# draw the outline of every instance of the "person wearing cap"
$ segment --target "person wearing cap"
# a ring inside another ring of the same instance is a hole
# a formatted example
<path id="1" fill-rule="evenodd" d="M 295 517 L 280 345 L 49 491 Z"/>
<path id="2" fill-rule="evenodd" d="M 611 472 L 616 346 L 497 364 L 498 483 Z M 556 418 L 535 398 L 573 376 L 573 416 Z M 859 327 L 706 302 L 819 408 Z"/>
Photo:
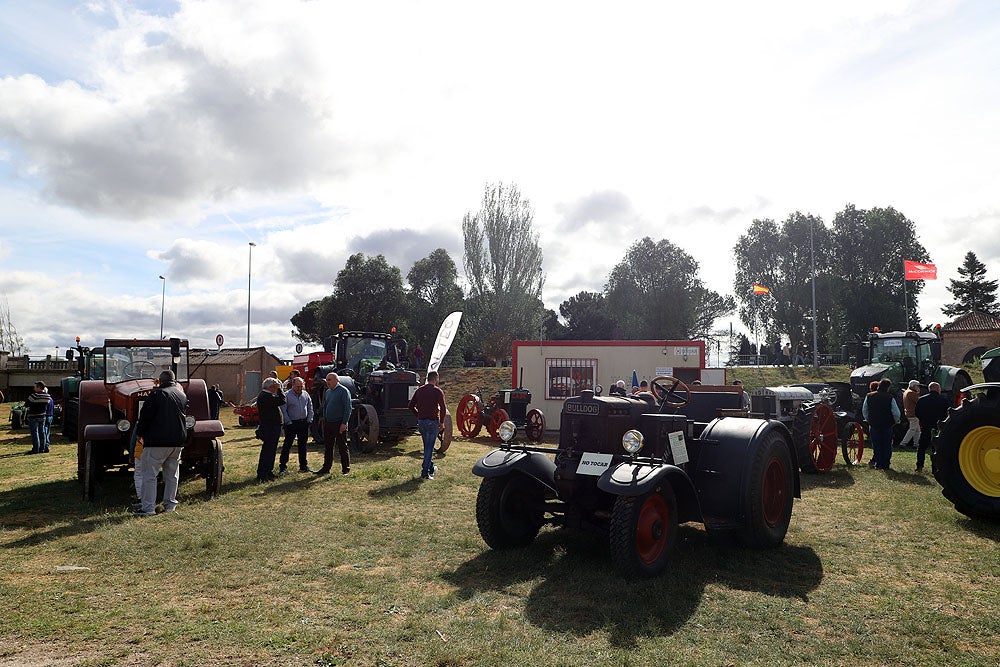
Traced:
<path id="1" fill-rule="evenodd" d="M 174 512 L 178 503 L 177 492 L 179 481 L 179 462 L 187 436 L 185 417 L 188 404 L 187 396 L 177 384 L 174 372 L 170 370 L 160 372 L 158 385 L 144 402 L 136 424 L 137 445 L 142 445 L 142 453 L 139 464 L 142 470 L 141 505 L 137 513 L 142 516 L 155 516 L 157 486 L 155 479 L 162 468 L 164 481 L 163 512 Z"/>
<path id="2" fill-rule="evenodd" d="M 901 448 L 907 446 L 916 447 L 920 440 L 921 432 L 921 428 L 920 423 L 916 415 L 916 407 L 920 394 L 920 383 L 916 380 L 909 380 L 908 387 L 903 393 L 903 402 L 904 414 L 909 423 L 909 427 L 900 444 Z"/>
<path id="3" fill-rule="evenodd" d="M 918 399 L 916 403 L 915 414 L 920 423 L 919 447 L 917 452 L 916 473 L 922 473 L 926 452 L 930 446 L 934 430 L 947 416 L 950 405 L 948 399 L 942 396 L 940 384 L 932 381 L 928 386 L 928 393 Z"/>

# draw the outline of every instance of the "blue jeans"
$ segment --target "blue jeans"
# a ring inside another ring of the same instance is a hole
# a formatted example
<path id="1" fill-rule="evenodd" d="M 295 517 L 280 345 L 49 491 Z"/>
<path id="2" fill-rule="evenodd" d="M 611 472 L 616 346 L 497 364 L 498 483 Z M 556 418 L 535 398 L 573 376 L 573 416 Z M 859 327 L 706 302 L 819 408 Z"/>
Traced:
<path id="1" fill-rule="evenodd" d="M 892 450 L 892 426 L 878 427 L 870 426 L 869 430 L 869 434 L 873 450 L 873 457 L 871 462 L 876 467 L 882 469 L 889 469 Z"/>
<path id="2" fill-rule="evenodd" d="M 47 449 L 45 433 L 46 421 L 46 416 L 39 417 L 28 417 L 27 421 L 31 436 L 33 453 L 43 452 Z"/>
<path id="3" fill-rule="evenodd" d="M 434 467 L 432 461 L 433 453 L 440 426 L 436 419 L 422 419 L 418 421 L 418 430 L 423 440 L 424 449 L 421 476 L 427 476 L 433 474 Z"/>
<path id="4" fill-rule="evenodd" d="M 53 416 L 47 416 L 45 421 L 44 432 L 44 451 L 48 451 L 50 444 L 50 438 L 51 426 L 53 422 Z"/>

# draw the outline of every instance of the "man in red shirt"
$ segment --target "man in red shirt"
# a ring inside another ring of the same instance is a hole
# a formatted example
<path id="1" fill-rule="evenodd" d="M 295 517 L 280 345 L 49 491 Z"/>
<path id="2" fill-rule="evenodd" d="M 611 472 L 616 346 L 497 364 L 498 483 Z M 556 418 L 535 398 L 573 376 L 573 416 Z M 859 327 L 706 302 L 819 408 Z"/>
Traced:
<path id="1" fill-rule="evenodd" d="M 439 432 L 443 428 L 447 410 L 443 391 L 438 386 L 438 373 L 434 371 L 429 371 L 426 377 L 426 384 L 417 389 L 408 405 L 409 409 L 416 414 L 418 421 L 418 429 L 423 439 L 424 451 L 421 479 L 433 480 L 433 475 L 437 472 L 437 468 L 432 462 L 435 441 Z"/>

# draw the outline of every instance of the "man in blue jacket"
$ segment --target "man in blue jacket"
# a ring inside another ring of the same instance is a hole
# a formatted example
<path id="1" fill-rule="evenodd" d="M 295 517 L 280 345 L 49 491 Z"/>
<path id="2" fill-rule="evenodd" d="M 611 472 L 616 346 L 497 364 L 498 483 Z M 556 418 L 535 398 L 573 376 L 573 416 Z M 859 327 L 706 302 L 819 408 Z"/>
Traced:
<path id="1" fill-rule="evenodd" d="M 327 390 L 325 391 L 323 403 L 323 417 L 324 463 L 318 474 L 329 474 L 332 468 L 334 443 L 336 443 L 340 456 L 343 476 L 350 473 L 350 456 L 346 438 L 348 423 L 352 409 L 350 392 L 344 385 L 340 384 L 339 376 L 335 372 L 331 372 L 326 377 Z"/>

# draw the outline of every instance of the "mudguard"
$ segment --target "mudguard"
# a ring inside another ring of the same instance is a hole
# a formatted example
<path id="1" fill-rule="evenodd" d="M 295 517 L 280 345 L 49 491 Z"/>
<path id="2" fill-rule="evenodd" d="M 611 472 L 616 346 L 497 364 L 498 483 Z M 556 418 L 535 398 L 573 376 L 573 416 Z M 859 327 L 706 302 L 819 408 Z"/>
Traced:
<path id="1" fill-rule="evenodd" d="M 742 525 L 744 510 L 743 500 L 748 481 L 749 467 L 760 444 L 771 432 L 778 432 L 788 449 L 792 464 L 794 497 L 801 497 L 799 470 L 796 454 L 788 429 L 781 422 L 774 420 L 721 418 L 713 421 L 702 432 L 697 467 L 691 474 L 697 493 L 705 523 L 718 527 Z"/>
<path id="2" fill-rule="evenodd" d="M 963 369 L 958 367 L 940 367 L 937 380 L 940 384 L 943 392 L 952 392 L 955 387 L 956 381 L 961 375 L 963 380 L 962 385 L 971 384 L 971 378 L 968 377 L 968 373 Z"/>
<path id="3" fill-rule="evenodd" d="M 199 421 L 209 419 L 210 413 L 206 380 L 200 379 L 190 379 L 187 384 L 185 391 L 188 401 L 187 414 L 194 416 Z"/>
<path id="4" fill-rule="evenodd" d="M 554 475 L 555 469 L 555 463 L 547 456 L 537 452 L 529 452 L 495 449 L 481 458 L 473 467 L 472 471 L 475 475 L 486 478 L 499 477 L 514 471 L 521 472 L 535 479 L 555 493 Z"/>
<path id="5" fill-rule="evenodd" d="M 654 490 L 665 482 L 669 483 L 674 492 L 678 505 L 679 522 L 698 520 L 702 518 L 695 486 L 685 471 L 678 466 L 667 464 L 655 466 L 626 462 L 622 462 L 609 468 L 598 480 L 597 486 L 601 491 L 618 496 L 639 496 Z"/>
<path id="6" fill-rule="evenodd" d="M 193 436 L 196 438 L 207 438 L 209 439 L 218 438 L 224 435 L 224 428 L 220 420 L 211 420 L 207 419 L 205 420 L 197 421 L 193 429 Z"/>
<path id="7" fill-rule="evenodd" d="M 91 424 L 84 427 L 83 437 L 85 441 L 95 441 L 116 440 L 120 439 L 122 435 L 114 424 Z"/>

